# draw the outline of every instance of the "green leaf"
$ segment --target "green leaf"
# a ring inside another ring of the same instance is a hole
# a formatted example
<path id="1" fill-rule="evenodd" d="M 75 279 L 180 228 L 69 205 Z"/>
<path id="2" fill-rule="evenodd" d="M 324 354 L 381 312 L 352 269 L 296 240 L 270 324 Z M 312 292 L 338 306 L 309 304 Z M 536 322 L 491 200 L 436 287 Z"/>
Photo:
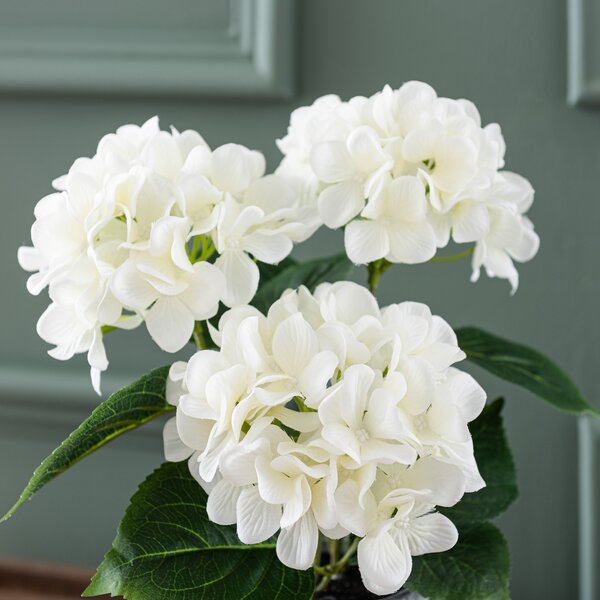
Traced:
<path id="1" fill-rule="evenodd" d="M 292 263 L 267 281 L 261 284 L 252 304 L 260 310 L 266 313 L 271 305 L 277 300 L 286 289 L 298 287 L 303 284 L 312 291 L 319 284 L 323 282 L 333 282 L 345 279 L 351 274 L 354 266 L 344 253 L 331 257 L 323 258 L 302 263 Z"/>
<path id="2" fill-rule="evenodd" d="M 277 560 L 274 539 L 251 547 L 240 542 L 233 527 L 216 525 L 209 520 L 205 510 L 207 495 L 189 473 L 187 463 L 165 463 L 146 479 L 133 497 L 110 550 L 83 595 L 92 596 L 107 594 L 122 596 L 130 600 L 237 600 L 242 598 L 253 600 L 275 599 L 286 600 L 309 600 L 314 589 L 314 576 L 311 570 L 298 571 L 287 568 Z"/>
<path id="3" fill-rule="evenodd" d="M 568 412 L 579 413 L 587 411 L 600 414 L 584 397 L 567 375 L 550 359 L 532 348 L 508 341 L 474 327 L 467 327 L 456 330 L 459 344 L 469 360 L 497 376 L 527 389 L 560 409 Z"/>
<path id="4" fill-rule="evenodd" d="M 491 523 L 481 523 L 460 531 L 458 543 L 452 549 L 446 552 L 421 555 L 413 558 L 413 569 L 405 587 L 433 600 L 506 600 L 510 598 L 509 589 L 510 561 L 508 547 L 500 531 Z"/>
<path id="5" fill-rule="evenodd" d="M 288 256 L 278 264 L 272 265 L 258 261 L 256 263 L 259 269 L 260 277 L 260 282 L 263 283 L 267 282 L 287 268 L 294 265 L 298 265 L 297 261 L 290 256 Z"/>
<path id="6" fill-rule="evenodd" d="M 56 449 L 38 467 L 16 503 L 2 518 L 0 522 L 7 520 L 26 501 L 52 480 L 85 457 L 127 431 L 137 428 L 153 419 L 175 409 L 165 401 L 166 378 L 170 367 L 161 367 L 142 377 L 132 384 L 113 394 L 98 406 L 86 420 Z"/>
<path id="7" fill-rule="evenodd" d="M 504 403 L 504 399 L 497 399 L 486 407 L 480 416 L 470 424 L 475 456 L 480 473 L 486 483 L 486 487 L 476 492 L 466 494 L 458 504 L 451 508 L 439 510 L 456 523 L 474 523 L 488 520 L 497 516 L 507 509 L 518 496 L 515 466 L 505 433 L 501 414 Z"/>

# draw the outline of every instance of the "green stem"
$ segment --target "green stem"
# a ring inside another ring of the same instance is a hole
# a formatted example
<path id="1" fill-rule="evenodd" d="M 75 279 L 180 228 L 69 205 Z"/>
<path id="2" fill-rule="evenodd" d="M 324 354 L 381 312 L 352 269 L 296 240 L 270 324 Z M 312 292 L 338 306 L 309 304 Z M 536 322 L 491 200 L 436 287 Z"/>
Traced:
<path id="1" fill-rule="evenodd" d="M 360 538 L 355 538 L 350 545 L 345 553 L 339 561 L 335 564 L 336 568 L 336 574 L 342 571 L 346 568 L 348 563 L 351 559 L 356 553 Z"/>
<path id="2" fill-rule="evenodd" d="M 204 349 L 208 347 L 205 338 L 204 329 L 201 321 L 196 321 L 194 325 L 193 334 L 193 338 L 195 343 L 198 350 Z"/>
<path id="3" fill-rule="evenodd" d="M 374 295 L 378 287 L 381 276 L 394 264 L 390 262 L 383 258 L 368 264 L 368 283 L 369 289 Z"/>
<path id="4" fill-rule="evenodd" d="M 437 256 L 432 258 L 429 262 L 438 262 L 442 263 L 458 261 L 464 258 L 467 258 L 472 255 L 474 251 L 474 247 L 471 247 L 466 250 L 460 253 L 454 255 L 446 256 Z"/>
<path id="5" fill-rule="evenodd" d="M 215 251 L 215 247 L 212 241 L 205 237 L 205 243 L 203 243 L 202 252 L 198 260 L 199 261 L 205 261 L 209 259 L 213 255 Z"/>
<path id="6" fill-rule="evenodd" d="M 328 586 L 331 580 L 332 576 L 330 575 L 325 575 L 320 581 L 316 587 L 314 592 L 319 592 L 325 590 Z"/>
<path id="7" fill-rule="evenodd" d="M 355 538 L 350 544 L 343 556 L 339 560 L 335 560 L 333 557 L 337 558 L 339 547 L 339 540 L 328 540 L 329 551 L 331 558 L 331 562 L 327 565 L 322 566 L 316 565 L 314 567 L 315 572 L 323 577 L 315 589 L 318 592 L 326 589 L 333 577 L 342 573 L 346 568 L 351 558 L 355 555 L 360 538 Z"/>
<path id="8" fill-rule="evenodd" d="M 197 262 L 197 258 L 200 248 L 202 241 L 203 236 L 198 235 L 193 238 L 192 248 L 191 249 L 189 255 L 191 262 L 193 263 Z"/>
<path id="9" fill-rule="evenodd" d="M 330 563 L 337 563 L 339 556 L 339 540 L 334 540 L 328 539 L 327 542 L 330 558 Z"/>
<path id="10" fill-rule="evenodd" d="M 192 246 L 189 252 L 190 263 L 195 264 L 195 263 L 208 260 L 215 251 L 215 247 L 210 237 L 205 235 L 198 235 L 193 238 Z"/>
<path id="11" fill-rule="evenodd" d="M 371 293 L 375 294 L 379 284 L 382 275 L 394 264 L 383 258 L 368 264 L 368 286 Z M 474 251 L 474 247 L 471 247 L 466 250 L 458 254 L 447 256 L 434 256 L 429 262 L 447 263 L 457 261 L 468 257 L 472 255 Z"/>

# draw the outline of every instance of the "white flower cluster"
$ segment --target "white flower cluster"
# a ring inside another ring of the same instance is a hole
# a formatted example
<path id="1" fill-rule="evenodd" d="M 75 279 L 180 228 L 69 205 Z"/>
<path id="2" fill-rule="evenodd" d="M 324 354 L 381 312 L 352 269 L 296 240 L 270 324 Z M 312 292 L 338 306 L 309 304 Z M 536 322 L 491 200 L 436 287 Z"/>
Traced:
<path id="1" fill-rule="evenodd" d="M 472 280 L 477 280 L 482 265 L 489 276 L 509 279 L 514 293 L 518 284 L 518 274 L 512 261 L 529 261 L 537 252 L 539 239 L 525 213 L 532 204 L 534 192 L 528 181 L 519 175 L 500 170 L 504 165 L 505 144 L 498 124 L 482 127 L 479 113 L 471 102 L 438 97 L 434 89 L 421 82 L 409 82 L 396 90 L 387 87 L 369 98 L 355 97 L 346 102 L 333 95 L 320 98 L 311 105 L 292 112 L 288 134 L 277 143 L 285 156 L 276 172 L 299 175 L 311 183 L 318 196 L 318 208 L 323 221 L 330 229 L 345 226 L 345 247 L 349 258 L 356 263 L 369 263 L 384 258 L 393 263 L 421 263 L 429 260 L 452 239 L 458 243 L 475 243 Z"/>
<path id="2" fill-rule="evenodd" d="M 67 174 L 54 182 L 57 192 L 43 198 L 35 207 L 35 221 L 31 233 L 33 247 L 20 247 L 18 260 L 24 269 L 35 272 L 28 280 L 28 290 L 35 295 L 48 286 L 52 302 L 38 322 L 38 333 L 44 340 L 56 346 L 49 354 L 64 361 L 79 352 L 87 352 L 95 390 L 99 389 L 100 373 L 108 364 L 102 340 L 103 327 L 132 328 L 144 320 L 154 341 L 169 353 L 179 350 L 191 337 L 195 321 L 215 316 L 220 300 L 229 306 L 248 303 L 256 292 L 260 273 L 254 259 L 275 265 L 290 253 L 294 242 L 303 241 L 320 225 L 313 202 L 304 196 L 303 182 L 287 176 L 265 175 L 264 155 L 235 144 L 227 144 L 212 151 L 196 131 L 160 131 L 157 117 L 140 126 L 127 125 L 101 139 L 94 157 L 77 159 Z"/>
<path id="3" fill-rule="evenodd" d="M 165 453 L 168 460 L 189 460 L 190 471 L 209 494 L 207 508 L 210 519 L 219 524 L 236 524 L 240 541 L 251 544 L 262 542 L 280 530 L 276 548 L 281 561 L 292 568 L 307 569 L 313 565 L 320 532 L 336 540 L 351 533 L 361 538 L 358 548 L 359 566 L 365 586 L 377 595 L 397 591 L 410 575 L 413 555 L 449 550 L 457 541 L 457 531 L 449 519 L 434 510 L 436 506 L 453 506 L 464 494 L 484 487 L 475 462 L 468 423 L 479 415 L 485 403 L 485 393 L 471 376 L 451 366 L 465 357 L 450 326 L 421 303 L 405 302 L 381 309 L 373 295 L 365 288 L 350 282 L 320 285 L 312 295 L 305 287 L 286 291 L 265 315 L 250 306 L 232 308 L 210 332 L 220 350 L 199 350 L 188 363 L 174 363 L 167 388 L 169 402 L 177 406 L 176 416 L 164 426 Z"/>

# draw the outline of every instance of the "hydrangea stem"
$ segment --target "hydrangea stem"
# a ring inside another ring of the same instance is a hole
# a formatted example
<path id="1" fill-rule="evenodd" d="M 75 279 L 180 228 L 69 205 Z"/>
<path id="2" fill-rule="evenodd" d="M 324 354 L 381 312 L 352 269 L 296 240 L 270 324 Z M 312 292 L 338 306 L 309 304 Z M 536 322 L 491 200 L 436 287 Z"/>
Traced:
<path id="1" fill-rule="evenodd" d="M 446 256 L 433 257 L 429 262 L 452 262 L 460 260 L 464 258 L 467 258 L 472 255 L 474 251 L 474 247 L 471 247 L 466 250 L 460 253 L 454 255 Z"/>
<path id="2" fill-rule="evenodd" d="M 325 590 L 333 577 L 341 574 L 346 569 L 351 558 L 356 554 L 357 548 L 360 538 L 354 538 L 341 558 L 337 559 L 339 548 L 340 540 L 328 540 L 328 547 L 330 555 L 330 563 L 322 566 L 315 565 L 314 569 L 316 574 L 323 576 L 316 588 L 316 592 Z"/>
<path id="3" fill-rule="evenodd" d="M 368 264 L 368 283 L 369 289 L 374 295 L 378 287 L 381 276 L 394 264 L 390 262 L 383 258 Z"/>
<path id="4" fill-rule="evenodd" d="M 378 287 L 381 276 L 394 264 L 383 258 L 368 264 L 368 283 L 369 289 L 374 295 Z M 453 255 L 445 256 L 436 256 L 430 259 L 429 262 L 435 262 L 444 263 L 457 261 L 468 257 L 472 255 L 474 251 L 474 247 L 471 247 L 464 251 Z"/>
<path id="5" fill-rule="evenodd" d="M 204 329 L 201 321 L 196 321 L 194 325 L 193 334 L 193 339 L 198 350 L 207 348 L 207 346 L 204 333 Z"/>

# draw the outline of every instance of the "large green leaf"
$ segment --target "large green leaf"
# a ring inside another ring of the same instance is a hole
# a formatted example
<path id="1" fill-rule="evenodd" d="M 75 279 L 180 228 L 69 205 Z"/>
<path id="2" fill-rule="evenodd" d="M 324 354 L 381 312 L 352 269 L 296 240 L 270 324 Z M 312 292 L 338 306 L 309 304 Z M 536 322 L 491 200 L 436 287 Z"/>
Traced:
<path id="1" fill-rule="evenodd" d="M 240 542 L 233 527 L 216 525 L 208 519 L 205 508 L 207 496 L 190 474 L 185 463 L 166 463 L 147 478 L 133 497 L 110 550 L 83 595 L 90 596 L 105 594 L 119 595 L 131 600 L 237 600 L 242 598 L 253 600 L 309 600 L 315 587 L 313 571 L 298 571 L 287 568 L 277 560 L 274 540 L 248 547 Z"/>
<path id="2" fill-rule="evenodd" d="M 288 256 L 278 264 L 272 265 L 265 263 L 259 261 L 256 263 L 259 269 L 261 284 L 265 283 L 282 272 L 282 271 L 291 266 L 299 264 L 298 262 L 290 256 Z"/>
<path id="3" fill-rule="evenodd" d="M 287 288 L 296 288 L 303 284 L 312 291 L 319 284 L 323 282 L 333 282 L 345 279 L 349 276 L 354 266 L 344 253 L 331 257 L 323 258 L 301 263 L 292 263 L 265 282 L 261 284 L 252 304 L 265 313 L 269 308 L 281 295 Z"/>
<path id="4" fill-rule="evenodd" d="M 459 345 L 469 360 L 499 377 L 525 388 L 562 410 L 569 412 L 578 413 L 587 411 L 599 414 L 597 410 L 588 402 L 567 375 L 550 359 L 536 350 L 501 338 L 474 327 L 466 327 L 456 330 Z"/>
<path id="5" fill-rule="evenodd" d="M 460 531 L 459 540 L 455 547 L 446 552 L 427 554 L 413 558 L 413 567 L 411 575 L 406 585 L 410 590 L 415 591 L 432 600 L 506 600 L 510 598 L 509 589 L 510 559 L 507 544 L 500 531 L 490 523 L 481 523 Z"/>
<path id="6" fill-rule="evenodd" d="M 7 519 L 25 502 L 49 482 L 85 457 L 127 431 L 134 429 L 174 409 L 166 402 L 165 395 L 166 379 L 170 367 L 161 367 L 142 377 L 132 384 L 113 394 L 98 406 L 86 420 L 56 449 L 38 467 L 15 505 L 2 517 L 1 522 Z"/>
<path id="7" fill-rule="evenodd" d="M 460 502 L 451 509 L 439 509 L 456 523 L 474 523 L 492 519 L 504 511 L 518 496 L 515 466 L 504 430 L 501 413 L 504 403 L 503 399 L 498 399 L 484 408 L 482 413 L 470 426 L 474 447 L 475 457 L 481 474 L 486 483 L 486 487 L 476 492 L 466 494 Z"/>

